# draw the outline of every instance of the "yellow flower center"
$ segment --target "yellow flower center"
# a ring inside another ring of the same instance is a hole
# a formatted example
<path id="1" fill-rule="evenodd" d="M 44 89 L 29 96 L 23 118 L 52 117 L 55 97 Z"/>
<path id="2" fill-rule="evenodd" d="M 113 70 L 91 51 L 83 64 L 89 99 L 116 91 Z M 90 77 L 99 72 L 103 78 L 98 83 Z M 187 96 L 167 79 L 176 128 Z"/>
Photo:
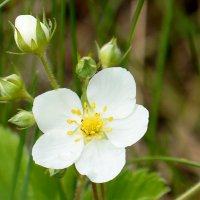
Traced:
<path id="1" fill-rule="evenodd" d="M 84 117 L 82 121 L 81 128 L 81 129 L 84 133 L 84 134 L 89 136 L 91 135 L 95 135 L 102 131 L 103 126 L 103 122 L 101 118 L 100 119 L 100 115 L 96 113 L 94 116 Z"/>
<path id="2" fill-rule="evenodd" d="M 68 135 L 72 135 L 75 132 L 81 133 L 84 137 L 84 140 L 87 142 L 91 141 L 92 138 L 95 137 L 99 139 L 105 138 L 105 136 L 104 132 L 111 132 L 112 130 L 113 129 L 109 127 L 105 127 L 106 123 L 112 121 L 113 119 L 112 117 L 106 118 L 102 118 L 101 114 L 95 112 L 96 105 L 93 103 L 89 108 L 87 103 L 84 103 L 84 110 L 85 110 L 84 114 L 81 114 L 80 110 L 75 110 L 74 108 L 71 112 L 76 115 L 82 115 L 81 125 L 76 120 L 70 119 L 67 120 L 67 123 L 70 124 L 74 123 L 78 125 L 78 129 L 75 130 L 77 131 L 68 131 L 67 133 Z M 103 112 L 106 112 L 107 108 L 106 105 L 103 109 Z M 80 141 L 80 138 L 78 138 L 74 141 Z"/>

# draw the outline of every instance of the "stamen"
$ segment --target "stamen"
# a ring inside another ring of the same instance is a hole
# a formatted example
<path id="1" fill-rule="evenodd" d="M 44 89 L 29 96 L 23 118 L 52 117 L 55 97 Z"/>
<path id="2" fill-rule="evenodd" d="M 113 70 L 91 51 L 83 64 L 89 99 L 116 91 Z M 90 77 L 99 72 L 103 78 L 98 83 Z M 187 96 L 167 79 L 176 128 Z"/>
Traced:
<path id="1" fill-rule="evenodd" d="M 78 142 L 82 139 L 81 138 L 77 138 L 73 141 Z"/>
<path id="2" fill-rule="evenodd" d="M 96 108 L 96 104 L 94 103 L 91 104 L 92 109 L 95 109 Z"/>
<path id="3" fill-rule="evenodd" d="M 68 135 L 72 135 L 73 133 L 73 131 L 68 131 L 67 133 Z"/>
<path id="4" fill-rule="evenodd" d="M 95 113 L 95 117 L 100 117 L 100 113 Z"/>
<path id="5" fill-rule="evenodd" d="M 81 125 L 75 120 L 68 119 L 67 122 L 69 124 L 76 123 L 74 124 Z"/>
<path id="6" fill-rule="evenodd" d="M 81 115 L 81 111 L 78 109 L 79 110 L 72 109 L 71 111 L 72 113 L 77 115 Z"/>
<path id="7" fill-rule="evenodd" d="M 87 114 L 89 113 L 88 107 L 88 103 L 86 102 L 84 102 L 84 108 Z"/>
<path id="8" fill-rule="evenodd" d="M 103 111 L 106 112 L 107 110 L 107 106 L 104 106 Z"/>
<path id="9" fill-rule="evenodd" d="M 112 120 L 113 122 L 113 117 L 110 117 L 106 119 L 111 122 Z"/>
<path id="10" fill-rule="evenodd" d="M 108 127 L 104 129 L 108 132 L 111 132 L 112 130 L 112 128 Z"/>
<path id="11" fill-rule="evenodd" d="M 100 141 L 103 137 L 100 133 L 97 137 Z"/>
<path id="12" fill-rule="evenodd" d="M 84 108 L 87 109 L 88 107 L 88 106 L 87 102 L 84 102 Z"/>

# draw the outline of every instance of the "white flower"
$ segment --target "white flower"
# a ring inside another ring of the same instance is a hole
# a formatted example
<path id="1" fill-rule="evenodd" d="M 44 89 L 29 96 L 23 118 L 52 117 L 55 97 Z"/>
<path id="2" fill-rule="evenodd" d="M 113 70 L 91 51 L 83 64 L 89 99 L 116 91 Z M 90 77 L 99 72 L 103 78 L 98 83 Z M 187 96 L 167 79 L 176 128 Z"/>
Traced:
<path id="1" fill-rule="evenodd" d="M 79 98 L 74 92 L 68 89 L 60 89 L 47 92 L 35 98 L 33 106 L 33 113 L 36 121 L 41 131 L 45 133 L 38 140 L 34 146 L 32 153 L 34 161 L 38 164 L 47 168 L 61 169 L 66 168 L 75 163 L 76 168 L 80 174 L 85 175 L 93 182 L 100 183 L 109 181 L 118 175 L 125 164 L 125 147 L 129 146 L 137 142 L 145 133 L 147 129 L 149 113 L 143 106 L 136 104 L 135 95 L 136 97 L 136 88 L 134 79 L 130 73 L 125 69 L 119 67 L 103 69 L 92 77 L 88 85 L 87 92 L 88 103 L 84 103 L 83 108 Z"/>
<path id="2" fill-rule="evenodd" d="M 31 15 L 21 15 L 17 17 L 15 21 L 15 28 L 14 37 L 17 45 L 21 50 L 26 52 L 27 50 L 24 44 L 21 43 L 25 42 L 25 43 L 28 47 L 34 51 L 36 49 L 40 46 L 40 42 L 37 36 L 37 35 L 40 31 L 40 39 L 41 39 L 45 42 L 42 43 L 47 43 L 50 38 L 50 34 L 49 30 L 47 26 L 41 22 L 40 21 L 40 26 L 38 29 L 39 32 L 37 32 L 37 19 Z M 46 38 L 43 38 L 41 37 L 44 32 Z M 22 35 L 19 37 L 18 32 Z M 21 37 L 22 37 L 23 41 L 21 41 Z M 42 34 L 41 32 L 42 30 L 43 32 Z M 40 28 L 41 26 L 41 30 Z"/>

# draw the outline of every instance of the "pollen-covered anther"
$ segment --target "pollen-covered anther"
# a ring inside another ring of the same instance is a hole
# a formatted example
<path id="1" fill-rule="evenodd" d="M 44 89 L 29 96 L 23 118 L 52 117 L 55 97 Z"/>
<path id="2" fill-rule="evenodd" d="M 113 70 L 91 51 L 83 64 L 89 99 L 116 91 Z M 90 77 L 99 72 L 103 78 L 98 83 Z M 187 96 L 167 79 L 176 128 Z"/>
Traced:
<path id="1" fill-rule="evenodd" d="M 105 129 L 107 132 L 111 132 L 112 130 L 112 128 L 108 127 L 105 128 Z"/>
<path id="2" fill-rule="evenodd" d="M 99 114 L 97 113 L 96 112 L 93 116 L 85 117 L 83 118 L 81 126 L 81 130 L 83 131 L 83 134 L 85 137 L 87 141 L 88 139 L 87 137 L 97 136 L 98 135 L 102 132 L 103 126 L 103 124 L 102 119 L 101 119 Z"/>
<path id="3" fill-rule="evenodd" d="M 69 124 L 76 123 L 74 124 L 81 125 L 75 120 L 68 119 L 67 122 Z"/>
<path id="4" fill-rule="evenodd" d="M 96 104 L 94 103 L 93 104 L 92 102 L 91 107 L 93 110 L 96 108 Z"/>
<path id="5" fill-rule="evenodd" d="M 73 131 L 68 131 L 67 133 L 68 135 L 72 135 L 73 133 Z"/>
<path id="6" fill-rule="evenodd" d="M 106 112 L 107 110 L 107 106 L 104 106 L 103 111 Z"/>
<path id="7" fill-rule="evenodd" d="M 113 117 L 109 117 L 106 119 L 110 122 L 113 121 Z"/>
<path id="8" fill-rule="evenodd" d="M 73 141 L 78 142 L 82 139 L 81 138 L 77 138 Z"/>
<path id="9" fill-rule="evenodd" d="M 81 115 L 81 111 L 78 109 L 79 110 L 72 109 L 71 111 L 72 113 L 80 116 Z"/>
<path id="10" fill-rule="evenodd" d="M 88 115 L 89 112 L 88 105 L 87 101 L 86 103 L 85 101 L 83 105 L 85 110 Z"/>

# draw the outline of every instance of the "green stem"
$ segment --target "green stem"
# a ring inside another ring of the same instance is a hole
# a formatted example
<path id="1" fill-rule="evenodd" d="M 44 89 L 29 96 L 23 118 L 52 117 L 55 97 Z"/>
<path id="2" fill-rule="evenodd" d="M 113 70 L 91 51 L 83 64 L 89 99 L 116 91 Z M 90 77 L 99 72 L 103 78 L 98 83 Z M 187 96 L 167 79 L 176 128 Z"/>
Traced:
<path id="1" fill-rule="evenodd" d="M 173 17 L 173 12 L 174 0 L 170 0 L 166 1 L 166 7 L 163 21 L 161 34 L 160 45 L 158 52 L 155 75 L 155 81 L 153 85 L 153 90 L 152 95 L 153 93 L 152 100 L 152 106 L 150 112 L 150 119 L 148 131 L 148 134 L 146 134 L 149 146 L 151 153 L 155 154 L 155 150 L 156 150 L 155 146 L 156 142 L 156 138 L 155 134 L 157 126 L 160 101 L 162 91 L 163 77 L 165 67 L 167 59 L 167 54 L 169 46 L 169 42 L 171 29 Z"/>
<path id="2" fill-rule="evenodd" d="M 128 40 L 126 47 L 126 53 L 125 53 L 126 55 L 123 60 L 122 63 L 123 66 L 126 66 L 128 61 L 130 51 L 130 47 L 131 48 L 134 36 L 135 28 L 139 17 L 144 3 L 144 0 L 138 0 L 137 3 L 134 15 L 133 16 L 131 22 L 131 27 L 129 35 Z"/>
<path id="3" fill-rule="evenodd" d="M 200 182 L 199 182 L 196 184 L 180 196 L 181 197 L 176 198 L 176 200 L 187 200 L 191 199 L 192 196 L 200 192 Z"/>
<path id="4" fill-rule="evenodd" d="M 92 188 L 94 200 L 98 200 L 100 198 L 98 198 L 97 185 L 96 183 L 91 182 L 92 186 Z"/>
<path id="5" fill-rule="evenodd" d="M 47 75 L 51 84 L 54 89 L 58 89 L 59 87 L 59 86 L 50 68 L 48 65 L 47 60 L 44 54 L 43 55 L 39 55 L 39 56 L 41 60 Z"/>
<path id="6" fill-rule="evenodd" d="M 187 165 L 193 167 L 195 167 L 200 168 L 200 163 L 198 162 L 188 160 L 184 159 L 177 158 L 173 157 L 161 156 L 152 156 L 148 157 L 143 157 L 134 159 L 129 162 L 130 163 L 135 162 L 150 161 L 155 161 L 157 160 L 169 162 L 182 164 Z"/>
<path id="7" fill-rule="evenodd" d="M 11 183 L 12 183 L 10 195 L 10 200 L 16 199 L 15 198 L 15 190 L 17 182 L 19 172 L 20 168 L 21 158 L 22 160 L 23 148 L 25 143 L 27 132 L 27 130 L 24 130 L 21 134 L 20 132 L 19 145 L 18 143 L 17 153 L 15 161 L 13 174 Z"/>
<path id="8" fill-rule="evenodd" d="M 30 178 L 31 173 L 32 169 L 32 167 L 33 161 L 32 156 L 30 153 L 28 163 L 25 176 L 24 180 L 21 194 L 20 199 L 21 200 L 27 199 L 27 194 Z M 34 136 L 32 145 L 34 144 L 37 139 L 39 134 L 39 130 L 38 127 L 36 127 L 34 132 Z"/>

